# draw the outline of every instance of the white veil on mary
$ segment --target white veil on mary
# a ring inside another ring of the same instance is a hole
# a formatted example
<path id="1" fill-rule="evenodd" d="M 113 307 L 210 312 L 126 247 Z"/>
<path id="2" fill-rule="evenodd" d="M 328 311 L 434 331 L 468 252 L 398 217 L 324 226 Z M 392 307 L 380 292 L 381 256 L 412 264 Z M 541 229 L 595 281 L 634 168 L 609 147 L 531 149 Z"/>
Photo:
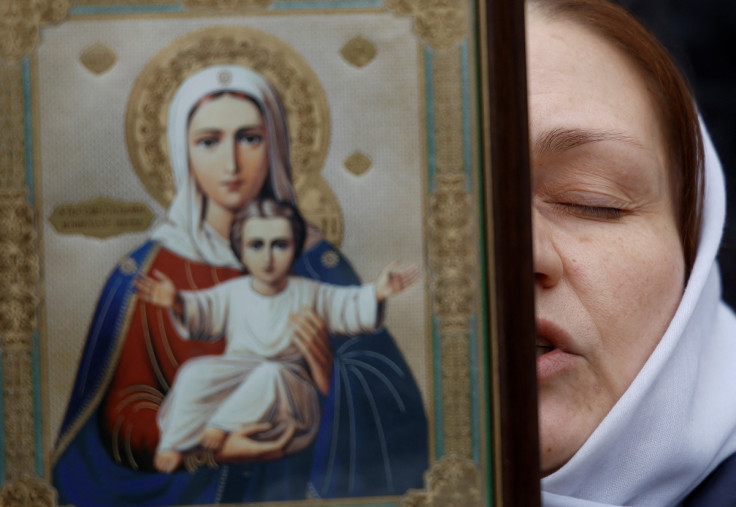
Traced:
<path id="1" fill-rule="evenodd" d="M 171 251 L 188 259 L 217 266 L 224 266 L 240 269 L 241 265 L 230 247 L 229 239 L 223 237 L 205 223 L 204 214 L 207 204 L 207 196 L 202 193 L 189 167 L 188 157 L 187 130 L 193 108 L 205 97 L 224 92 L 234 92 L 246 95 L 258 106 L 264 118 L 268 143 L 269 174 L 258 196 L 269 196 L 296 204 L 295 194 L 291 182 L 291 170 L 288 131 L 281 101 L 272 86 L 259 74 L 244 67 L 233 65 L 216 65 L 200 70 L 185 80 L 178 89 L 169 107 L 167 128 L 169 156 L 176 186 L 176 194 L 167 213 L 166 221 L 153 232 L 152 238 Z"/>

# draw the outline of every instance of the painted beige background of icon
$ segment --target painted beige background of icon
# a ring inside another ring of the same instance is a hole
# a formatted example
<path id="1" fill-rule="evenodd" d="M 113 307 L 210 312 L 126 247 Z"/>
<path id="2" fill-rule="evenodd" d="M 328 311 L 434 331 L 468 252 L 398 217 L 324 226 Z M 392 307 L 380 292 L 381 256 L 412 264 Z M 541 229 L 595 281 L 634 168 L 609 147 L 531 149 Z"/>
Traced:
<path id="1" fill-rule="evenodd" d="M 76 18 L 55 27 L 46 28 L 34 62 L 36 66 L 37 153 L 42 171 L 36 188 L 41 200 L 45 313 L 41 317 L 48 376 L 47 438 L 52 442 L 62 419 L 78 360 L 99 292 L 109 271 L 124 254 L 149 237 L 150 231 L 122 234 L 105 239 L 57 233 L 48 220 L 57 206 L 103 197 L 147 203 L 156 215 L 153 227 L 164 216 L 165 210 L 144 190 L 129 160 L 125 138 L 125 114 L 130 89 L 146 63 L 169 42 L 194 30 L 220 24 L 249 26 L 272 34 L 291 45 L 322 80 L 331 116 L 331 140 L 322 172 L 338 199 L 343 218 L 342 250 L 364 280 L 372 280 L 386 262 L 394 258 L 425 265 L 425 161 L 423 134 L 423 74 L 421 44 L 412 30 L 412 19 L 381 11 L 358 16 L 320 13 L 292 16 L 287 13 L 216 18 L 188 16 L 159 18 L 138 16 Z M 421 285 L 391 302 L 386 322 L 415 374 L 427 403 L 429 392 L 429 304 Z M 118 60 L 110 70 L 97 76 L 78 60 L 83 51 L 98 42 L 114 50 Z M 341 48 L 357 35 L 362 35 L 376 46 L 376 58 L 363 68 L 349 64 L 340 53 Z M 346 169 L 344 162 L 357 151 L 367 154 L 372 164 L 368 171 L 358 177 Z"/>

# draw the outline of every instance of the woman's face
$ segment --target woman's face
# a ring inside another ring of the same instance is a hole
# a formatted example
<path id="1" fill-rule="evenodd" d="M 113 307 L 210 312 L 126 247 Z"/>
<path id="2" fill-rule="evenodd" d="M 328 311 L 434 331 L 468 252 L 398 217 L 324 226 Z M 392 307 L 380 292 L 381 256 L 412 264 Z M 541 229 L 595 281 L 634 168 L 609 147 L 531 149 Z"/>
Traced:
<path id="1" fill-rule="evenodd" d="M 538 338 L 537 354 L 542 468 L 547 475 L 567 462 L 579 449 L 627 389 L 663 335 L 679 303 L 683 289 L 685 268 L 670 184 L 666 144 L 657 112 L 645 82 L 628 60 L 604 40 L 572 22 L 544 20 L 532 10 L 528 23 L 530 135 L 532 158 L 532 202 L 536 306 Z"/>
<path id="2" fill-rule="evenodd" d="M 267 146 L 268 142 L 264 121 L 261 112 L 253 102 L 247 99 L 226 94 L 211 100 L 207 100 L 198 107 L 190 121 L 187 134 L 190 167 L 202 192 L 206 195 L 210 206 L 218 207 L 230 213 L 237 211 L 259 194 L 267 176 L 269 165 Z"/>

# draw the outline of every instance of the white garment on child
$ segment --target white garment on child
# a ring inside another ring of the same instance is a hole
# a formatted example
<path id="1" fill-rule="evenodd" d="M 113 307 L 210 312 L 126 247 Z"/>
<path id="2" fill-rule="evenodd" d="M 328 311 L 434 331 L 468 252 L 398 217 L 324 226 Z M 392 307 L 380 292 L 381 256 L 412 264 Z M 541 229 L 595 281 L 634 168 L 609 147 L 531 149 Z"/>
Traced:
<path id="1" fill-rule="evenodd" d="M 374 285 L 343 287 L 325 284 L 299 277 L 289 277 L 286 289 L 273 296 L 264 296 L 252 290 L 252 276 L 244 276 L 202 291 L 180 291 L 185 308 L 181 323 L 186 327 L 185 337 L 210 341 L 226 337 L 228 343 L 222 356 L 204 356 L 189 360 L 180 367 L 174 383 L 158 413 L 158 422 L 161 434 L 158 450 L 187 450 L 197 445 L 206 426 L 213 426 L 232 433 L 248 423 L 265 422 L 272 424 L 272 429 L 250 438 L 275 441 L 292 422 L 297 427 L 294 436 L 284 448 L 287 453 L 297 452 L 312 443 L 319 425 L 320 414 L 317 390 L 309 373 L 303 354 L 292 344 L 288 322 L 290 314 L 300 312 L 303 307 L 312 308 L 324 321 L 330 333 L 355 334 L 373 331 L 378 327 L 380 318 Z"/>

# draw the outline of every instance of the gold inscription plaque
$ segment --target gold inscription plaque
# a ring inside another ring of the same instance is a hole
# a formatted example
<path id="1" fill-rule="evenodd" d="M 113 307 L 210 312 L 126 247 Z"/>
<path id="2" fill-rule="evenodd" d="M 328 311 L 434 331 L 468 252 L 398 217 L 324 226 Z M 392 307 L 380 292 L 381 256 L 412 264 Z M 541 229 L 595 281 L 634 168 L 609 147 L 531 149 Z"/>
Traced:
<path id="1" fill-rule="evenodd" d="M 124 233 L 145 231 L 151 224 L 155 215 L 148 205 L 140 202 L 127 202 L 103 198 L 99 198 L 81 203 L 73 204 L 64 204 L 56 207 L 48 220 L 60 234 L 80 234 L 100 238 L 105 238 Z"/>

